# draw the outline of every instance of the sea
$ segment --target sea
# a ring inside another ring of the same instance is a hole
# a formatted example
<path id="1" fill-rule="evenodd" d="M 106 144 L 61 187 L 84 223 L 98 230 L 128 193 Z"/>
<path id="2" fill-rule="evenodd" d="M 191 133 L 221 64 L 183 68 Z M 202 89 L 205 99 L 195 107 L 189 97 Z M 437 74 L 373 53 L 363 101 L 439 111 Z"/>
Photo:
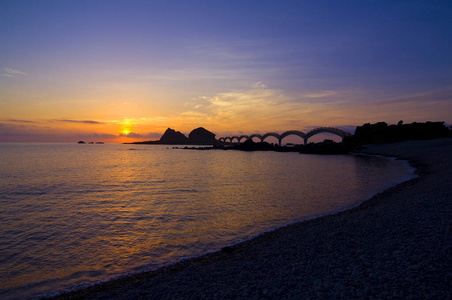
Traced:
<path id="1" fill-rule="evenodd" d="M 414 177 L 414 170 L 406 161 L 362 155 L 315 155 L 273 152 L 249 152 L 229 150 L 196 150 L 178 149 L 163 145 L 34 143 L 0 143 L 0 299 L 31 299 L 54 295 L 112 279 L 154 269 L 218 250 L 226 246 L 236 244 L 283 226 L 352 208 L 391 186 Z"/>

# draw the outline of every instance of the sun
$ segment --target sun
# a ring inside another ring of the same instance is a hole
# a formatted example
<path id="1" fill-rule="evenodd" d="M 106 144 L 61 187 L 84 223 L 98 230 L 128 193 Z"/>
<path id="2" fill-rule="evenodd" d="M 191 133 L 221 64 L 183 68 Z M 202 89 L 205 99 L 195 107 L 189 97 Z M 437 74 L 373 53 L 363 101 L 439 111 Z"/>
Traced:
<path id="1" fill-rule="evenodd" d="M 118 129 L 120 130 L 119 133 L 127 137 L 131 132 L 132 134 L 133 126 L 134 122 L 133 122 L 130 120 L 126 119 L 119 123 L 120 127 Z"/>

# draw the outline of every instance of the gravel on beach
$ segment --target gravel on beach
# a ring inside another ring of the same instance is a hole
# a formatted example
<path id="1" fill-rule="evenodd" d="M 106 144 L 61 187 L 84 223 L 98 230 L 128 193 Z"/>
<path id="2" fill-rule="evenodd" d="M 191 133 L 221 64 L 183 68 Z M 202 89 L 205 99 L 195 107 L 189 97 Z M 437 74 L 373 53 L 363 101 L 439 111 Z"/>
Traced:
<path id="1" fill-rule="evenodd" d="M 268 299 L 392 299 L 452 299 L 452 265 L 451 261 L 452 245 L 452 139 L 438 139 L 427 141 L 410 141 L 393 144 L 367 146 L 362 152 L 398 157 L 409 160 L 418 170 L 420 176 L 391 188 L 375 196 L 358 207 L 348 211 L 288 226 L 220 251 L 154 271 L 130 276 L 93 286 L 86 289 L 61 295 L 57 299 Z"/>

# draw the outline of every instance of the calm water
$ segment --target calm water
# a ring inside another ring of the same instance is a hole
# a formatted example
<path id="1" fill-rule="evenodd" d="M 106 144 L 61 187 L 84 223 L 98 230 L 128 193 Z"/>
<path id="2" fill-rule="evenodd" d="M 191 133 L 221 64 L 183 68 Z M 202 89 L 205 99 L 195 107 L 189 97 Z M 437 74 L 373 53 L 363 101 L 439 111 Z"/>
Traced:
<path id="1" fill-rule="evenodd" d="M 51 144 L 18 144 L 0 143 L 0 299 L 30 298 L 62 291 L 131 273 L 147 270 L 209 252 L 290 223 L 349 208 L 396 183 L 412 177 L 414 172 L 405 162 L 365 156 L 327 156 L 303 155 L 296 153 L 176 150 L 166 146 L 109 144 L 103 145 Z"/>

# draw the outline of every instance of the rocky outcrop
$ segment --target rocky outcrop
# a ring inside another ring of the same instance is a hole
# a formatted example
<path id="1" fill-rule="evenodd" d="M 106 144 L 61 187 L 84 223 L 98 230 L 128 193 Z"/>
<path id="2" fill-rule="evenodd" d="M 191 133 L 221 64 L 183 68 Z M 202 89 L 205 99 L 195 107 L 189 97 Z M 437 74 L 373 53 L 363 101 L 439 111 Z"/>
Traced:
<path id="1" fill-rule="evenodd" d="M 205 144 L 212 145 L 217 144 L 217 140 L 215 138 L 215 134 L 207 130 L 202 127 L 200 127 L 191 131 L 189 135 L 189 141 L 194 144 L 207 145 Z"/>
<path id="2" fill-rule="evenodd" d="M 215 138 L 215 134 L 201 127 L 200 127 L 191 131 L 188 138 L 183 134 L 170 128 L 169 127 L 158 141 L 151 141 L 135 142 L 130 144 L 158 144 L 191 145 L 217 145 L 218 141 Z"/>
<path id="3" fill-rule="evenodd" d="M 185 144 L 189 143 L 189 140 L 185 135 L 178 131 L 176 131 L 170 128 L 168 128 L 162 136 L 159 141 L 159 143 L 172 144 Z"/>

